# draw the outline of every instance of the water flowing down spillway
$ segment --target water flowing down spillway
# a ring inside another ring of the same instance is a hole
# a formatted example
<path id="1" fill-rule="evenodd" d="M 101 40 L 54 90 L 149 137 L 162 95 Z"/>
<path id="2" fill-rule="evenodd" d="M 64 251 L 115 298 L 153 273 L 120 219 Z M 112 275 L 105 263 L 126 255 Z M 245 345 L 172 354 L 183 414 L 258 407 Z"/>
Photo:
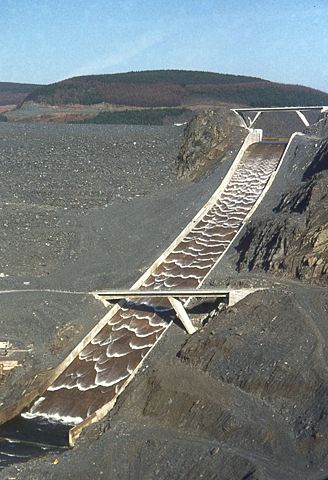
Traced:
<path id="1" fill-rule="evenodd" d="M 94 337 L 40 398 L 38 398 L 28 411 L 23 415 L 28 418 L 44 417 L 52 421 L 76 425 L 88 417 L 117 396 L 143 359 L 167 329 L 171 321 L 166 314 L 171 307 L 166 299 L 147 298 L 142 301 L 142 306 L 134 304 L 123 306 Z M 215 204 L 210 207 L 186 235 L 146 279 L 141 288 L 153 289 L 188 288 L 198 288 L 216 264 L 240 229 L 245 218 L 258 199 L 272 174 L 275 170 L 287 144 L 275 142 L 260 142 L 248 147 L 228 183 L 221 193 Z"/>

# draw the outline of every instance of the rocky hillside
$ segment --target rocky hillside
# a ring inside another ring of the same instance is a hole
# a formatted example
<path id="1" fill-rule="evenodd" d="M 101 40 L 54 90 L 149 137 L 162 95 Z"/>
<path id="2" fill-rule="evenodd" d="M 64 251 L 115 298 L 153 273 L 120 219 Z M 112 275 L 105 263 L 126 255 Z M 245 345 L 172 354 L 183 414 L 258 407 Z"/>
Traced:
<path id="1" fill-rule="evenodd" d="M 206 110 L 198 115 L 190 122 L 186 128 L 183 140 L 176 163 L 176 167 L 179 179 L 194 180 L 203 176 L 205 172 L 209 172 L 223 160 L 229 151 L 235 148 L 239 149 L 248 132 L 242 125 L 237 115 L 227 108 L 213 109 Z"/>
<path id="2" fill-rule="evenodd" d="M 103 102 L 115 105 L 123 105 L 141 107 L 175 107 L 180 105 L 221 103 L 243 104 L 252 106 L 328 104 L 328 94 L 323 92 L 299 85 L 288 85 L 276 83 L 253 77 L 206 72 L 171 70 L 158 70 L 156 71 L 132 72 L 117 74 L 83 76 L 67 79 L 63 81 L 41 87 L 33 91 L 25 100 L 52 105 L 81 104 L 98 104 Z"/>
<path id="3" fill-rule="evenodd" d="M 328 119 L 326 115 L 322 120 L 313 130 L 309 129 L 307 134 L 325 134 L 326 138 L 320 139 L 316 145 L 316 154 L 310 163 L 306 166 L 300 185 L 295 185 L 293 189 L 284 192 L 280 202 L 274 209 L 272 214 L 249 225 L 238 246 L 239 255 L 238 264 L 239 271 L 245 270 L 252 271 L 267 271 L 277 275 L 328 286 Z M 296 163 L 298 152 L 296 148 L 295 157 Z"/>

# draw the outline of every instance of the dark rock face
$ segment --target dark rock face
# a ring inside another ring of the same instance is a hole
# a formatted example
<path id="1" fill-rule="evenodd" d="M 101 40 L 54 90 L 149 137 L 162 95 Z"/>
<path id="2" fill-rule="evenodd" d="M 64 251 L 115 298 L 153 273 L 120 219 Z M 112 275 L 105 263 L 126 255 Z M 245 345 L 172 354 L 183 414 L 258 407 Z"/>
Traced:
<path id="1" fill-rule="evenodd" d="M 323 138 L 328 137 L 328 113 L 327 111 L 322 113 L 317 123 L 308 127 L 308 128 L 304 130 L 304 133 L 319 137 L 319 138 Z"/>
<path id="2" fill-rule="evenodd" d="M 296 460 L 303 459 L 308 466 L 328 467 L 327 457 L 328 447 L 324 440 L 327 428 L 328 373 L 325 354 L 328 337 L 323 314 L 318 311 L 328 307 L 328 299 L 323 290 L 318 300 L 322 305 L 316 309 L 307 298 L 305 307 L 295 295 L 279 292 L 257 293 L 212 321 L 200 332 L 190 338 L 180 351 L 181 358 L 186 365 L 201 370 L 224 386 L 218 404 L 224 405 L 226 395 L 230 395 L 230 408 L 224 407 L 226 417 L 219 417 L 220 407 L 215 410 L 216 420 L 209 423 L 209 431 L 220 439 L 227 438 L 234 446 L 251 445 L 254 452 L 270 455 L 284 463 L 289 453 Z M 199 419 L 200 428 L 206 428 L 204 422 Z M 249 418 L 243 417 L 243 411 L 248 412 Z M 301 359 L 306 359 L 306 366 Z"/>
<path id="3" fill-rule="evenodd" d="M 239 254 L 238 263 L 238 270 L 248 269 L 250 271 L 266 270 L 272 273 L 303 280 L 313 283 L 324 285 L 328 285 L 328 139 L 321 141 L 317 154 L 304 172 L 301 185 L 283 195 L 281 201 L 274 210 L 274 215 L 259 220 L 249 225 L 237 248 Z M 297 150 L 295 159 L 297 162 Z"/>
<path id="4" fill-rule="evenodd" d="M 176 165 L 178 177 L 190 180 L 196 180 L 205 172 L 212 170 L 224 157 L 232 148 L 239 148 L 248 133 L 246 129 L 240 125 L 240 121 L 235 113 L 225 107 L 221 109 L 211 110 L 204 111 L 195 117 L 188 125 L 185 132 L 185 137 L 179 153 Z"/>
<path id="5" fill-rule="evenodd" d="M 328 169 L 328 138 L 323 142 L 322 142 L 321 146 L 317 154 L 314 158 L 312 162 L 306 170 L 303 176 L 303 180 L 306 180 L 310 178 L 314 175 L 322 171 L 324 171 Z M 328 116 L 327 118 L 327 138 L 328 136 Z"/>

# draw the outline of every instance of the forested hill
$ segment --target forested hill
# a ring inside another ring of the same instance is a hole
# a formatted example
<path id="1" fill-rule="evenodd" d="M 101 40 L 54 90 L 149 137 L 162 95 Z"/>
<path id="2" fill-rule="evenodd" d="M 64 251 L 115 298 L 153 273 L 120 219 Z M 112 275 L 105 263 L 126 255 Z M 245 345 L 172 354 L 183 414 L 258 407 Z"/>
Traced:
<path id="1" fill-rule="evenodd" d="M 51 105 L 80 104 L 88 105 L 104 102 L 116 105 L 121 105 L 141 107 L 171 107 L 206 102 L 221 102 L 233 104 L 255 106 L 275 106 L 328 104 L 328 94 L 311 88 L 298 85 L 289 85 L 276 83 L 254 77 L 195 71 L 170 70 L 149 71 L 75 77 L 56 83 L 39 87 L 27 96 L 26 101 L 30 100 Z"/>
<path id="2" fill-rule="evenodd" d="M 27 95 L 40 86 L 41 85 L 19 83 L 9 82 L 0 82 L 0 105 L 15 105 L 21 102 L 25 99 Z"/>

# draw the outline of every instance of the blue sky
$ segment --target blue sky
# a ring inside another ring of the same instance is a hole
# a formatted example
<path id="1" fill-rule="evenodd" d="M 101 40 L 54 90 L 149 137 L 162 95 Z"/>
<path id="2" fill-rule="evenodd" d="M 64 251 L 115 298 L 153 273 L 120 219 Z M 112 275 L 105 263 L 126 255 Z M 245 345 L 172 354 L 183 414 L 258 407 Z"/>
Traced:
<path id="1" fill-rule="evenodd" d="M 0 81 L 49 83 L 76 75 L 150 69 L 192 69 L 258 76 L 276 81 L 303 84 L 328 91 L 328 0 L 0 0 Z"/>

